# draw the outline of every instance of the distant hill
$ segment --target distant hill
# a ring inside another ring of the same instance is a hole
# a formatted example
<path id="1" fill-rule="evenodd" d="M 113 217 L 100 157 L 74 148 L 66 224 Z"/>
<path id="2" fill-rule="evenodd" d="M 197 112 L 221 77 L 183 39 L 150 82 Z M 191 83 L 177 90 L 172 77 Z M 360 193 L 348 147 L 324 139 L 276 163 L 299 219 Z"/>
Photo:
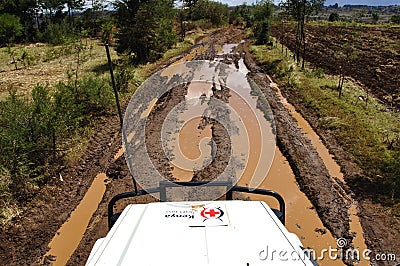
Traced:
<path id="1" fill-rule="evenodd" d="M 374 0 L 327 0 L 325 4 L 327 6 L 338 4 L 340 6 L 348 6 L 352 5 L 357 6 L 385 6 L 396 5 L 400 5 L 400 1 L 398 0 L 382 0 L 378 1 Z"/>

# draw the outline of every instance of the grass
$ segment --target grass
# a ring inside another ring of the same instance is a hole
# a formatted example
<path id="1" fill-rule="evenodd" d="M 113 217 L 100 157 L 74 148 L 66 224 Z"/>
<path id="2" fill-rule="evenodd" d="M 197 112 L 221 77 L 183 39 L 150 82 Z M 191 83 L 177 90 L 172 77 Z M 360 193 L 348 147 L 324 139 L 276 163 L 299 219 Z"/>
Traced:
<path id="1" fill-rule="evenodd" d="M 22 62 L 18 62 L 18 70 L 15 70 L 14 65 L 10 63 L 12 60 L 7 51 L 7 47 L 0 48 L 0 100 L 3 100 L 7 94 L 7 88 L 11 86 L 17 89 L 19 93 L 25 94 L 29 95 L 33 87 L 38 84 L 52 86 L 59 82 L 66 82 L 71 75 L 74 76 L 77 64 L 77 51 L 75 47 L 80 44 L 80 40 L 75 42 L 63 45 L 53 46 L 44 44 L 36 45 L 16 45 L 13 49 L 18 52 L 16 58 L 21 57 L 21 51 L 26 50 L 31 58 L 31 64 L 23 66 Z M 107 60 L 104 46 L 99 41 L 91 39 L 83 39 L 82 42 L 83 49 L 80 53 L 80 64 L 78 73 L 78 77 L 94 74 L 99 76 L 109 73 L 105 71 L 98 73 L 93 70 L 102 65 L 107 65 Z M 111 54 L 113 61 L 118 58 L 116 52 L 112 50 Z"/>
<path id="2" fill-rule="evenodd" d="M 66 52 L 60 52 L 66 50 L 65 46 L 32 45 L 30 46 L 19 46 L 12 48 L 18 51 L 25 49 L 29 49 L 30 54 L 39 55 L 36 63 L 18 70 L 11 69 L 4 69 L 0 74 L 0 85 L 5 88 L 13 85 L 18 78 L 22 80 L 31 78 L 37 78 L 30 82 L 17 85 L 18 95 L 29 98 L 33 87 L 38 83 L 47 83 L 50 89 L 55 83 L 62 82 L 74 81 L 77 61 L 77 55 L 76 51 Z M 127 102 L 135 91 L 144 81 L 149 76 L 162 64 L 171 58 L 183 53 L 187 50 L 194 44 L 196 39 L 206 33 L 200 33 L 196 32 L 187 36 L 185 41 L 178 43 L 164 54 L 162 58 L 156 62 L 137 66 L 131 66 L 120 61 L 118 56 L 114 49 L 110 49 L 112 59 L 115 63 L 119 63 L 114 65 L 114 73 L 118 76 L 124 75 L 128 84 L 126 89 L 120 91 L 120 98 L 122 103 Z M 88 77 L 92 77 L 96 80 L 101 79 L 110 79 L 106 55 L 104 46 L 97 41 L 89 40 L 88 46 L 85 39 L 82 42 L 86 48 L 80 54 L 80 63 L 78 75 L 79 80 L 83 80 Z M 61 163 L 69 165 L 82 156 L 86 151 L 89 141 L 102 117 L 96 116 L 90 118 L 88 124 L 78 128 L 65 139 L 57 143 L 58 149 L 64 150 Z M 10 224 L 13 218 L 19 216 L 23 211 L 23 203 L 17 203 L 9 189 L 11 177 L 7 173 L 7 169 L 3 169 L 0 164 L 0 226 L 6 227 Z M 1 65 L 6 64 L 10 59 L 5 48 L 0 48 L 0 61 Z M 8 92 L 3 89 L 0 93 L 0 100 L 6 96 Z M 116 113 L 116 108 L 112 107 L 112 113 Z M 51 52 L 52 56 L 48 57 L 44 55 Z M 53 74 L 55 69 L 57 74 Z"/>
<path id="3" fill-rule="evenodd" d="M 301 104 L 315 113 L 319 119 L 317 127 L 329 131 L 338 141 L 341 146 L 353 157 L 355 161 L 373 183 L 378 183 L 391 191 L 383 199 L 384 203 L 396 204 L 399 200 L 399 177 L 393 169 L 400 168 L 394 159 L 400 152 L 399 142 L 393 147 L 388 148 L 388 142 L 400 139 L 400 114 L 390 110 L 369 95 L 352 80 L 346 79 L 344 86 L 343 96 L 339 99 L 337 90 L 338 76 L 324 75 L 323 70 L 307 68 L 302 70 L 294 64 L 290 53 L 286 56 L 281 54 L 281 46 L 277 47 L 256 46 L 252 44 L 251 51 L 265 68 L 271 72 L 278 79 L 285 89 L 291 90 L 298 95 Z"/>

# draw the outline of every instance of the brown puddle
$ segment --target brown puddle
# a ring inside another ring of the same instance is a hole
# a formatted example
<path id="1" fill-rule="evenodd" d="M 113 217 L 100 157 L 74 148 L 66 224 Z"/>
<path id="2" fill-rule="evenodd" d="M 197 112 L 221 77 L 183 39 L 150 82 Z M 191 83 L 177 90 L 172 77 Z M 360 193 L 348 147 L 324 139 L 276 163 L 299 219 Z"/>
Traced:
<path id="1" fill-rule="evenodd" d="M 260 188 L 273 190 L 277 192 L 284 198 L 286 205 L 286 222 L 285 227 L 291 232 L 297 235 L 300 239 L 305 248 L 310 248 L 316 251 L 315 256 L 317 259 L 323 250 L 330 247 L 335 248 L 337 247 L 336 241 L 330 232 L 323 225 L 307 196 L 299 190 L 295 177 L 288 162 L 277 147 L 272 165 L 268 174 Z M 317 260 L 319 265 L 345 265 L 341 260 L 330 260 L 326 253 L 322 260 Z M 261 200 L 266 201 L 271 207 L 278 208 L 277 201 L 261 196 L 253 195 L 249 197 L 252 200 Z M 240 180 L 239 185 L 247 186 L 246 180 Z"/>
<path id="2" fill-rule="evenodd" d="M 271 83 L 270 86 L 276 88 L 281 101 L 287 109 L 291 112 L 292 116 L 296 119 L 299 127 L 305 135 L 311 142 L 313 146 L 323 161 L 329 173 L 332 177 L 336 177 L 343 182 L 345 182 L 343 174 L 340 169 L 340 167 L 333 158 L 329 151 L 322 142 L 320 138 L 305 119 L 296 111 L 293 105 L 291 105 L 283 95 L 277 85 L 278 84 L 273 83 L 270 77 L 268 77 Z M 347 195 L 347 200 L 352 202 L 351 206 L 348 212 L 350 220 L 350 232 L 356 234 L 353 240 L 354 248 L 361 252 L 368 249 L 367 248 L 363 234 L 363 230 L 357 213 L 357 207 L 356 203 Z M 361 260 L 358 265 L 366 266 L 370 265 L 369 261 Z"/>
<path id="3" fill-rule="evenodd" d="M 124 149 L 122 146 L 114 156 L 114 160 L 116 161 L 118 159 L 124 154 Z"/>
<path id="4" fill-rule="evenodd" d="M 281 93 L 281 92 L 276 83 L 273 83 L 271 79 L 268 77 L 271 82 L 270 86 L 276 88 L 279 96 L 286 109 L 288 109 L 293 117 L 295 118 L 297 122 L 299 127 L 311 142 L 314 147 L 317 151 L 318 155 L 320 156 L 329 172 L 332 177 L 336 177 L 343 181 L 345 180 L 341 172 L 340 167 L 333 158 L 328 149 L 324 145 L 319 137 L 309 124 L 301 115 L 301 114 L 296 111 L 294 106 L 288 103 L 288 102 Z"/>
<path id="5" fill-rule="evenodd" d="M 296 233 L 306 248 L 312 248 L 316 253 L 317 258 L 324 248 L 325 249 L 337 247 L 336 241 L 328 230 L 325 229 L 315 210 L 305 194 L 300 191 L 298 187 L 293 173 L 287 161 L 277 147 L 267 146 L 264 149 L 269 150 L 273 149 L 274 158 L 270 170 L 263 168 L 263 172 L 267 171 L 268 175 L 261 184 L 260 188 L 275 190 L 284 197 L 286 204 L 286 226 L 290 232 Z M 252 110 L 250 104 L 255 108 L 256 102 L 244 102 L 242 98 L 231 90 L 229 102 L 244 120 L 243 122 L 249 135 L 250 145 L 248 162 L 238 185 L 248 186 L 257 169 L 266 165 L 259 165 L 259 159 L 261 152 L 262 143 L 260 126 Z M 212 135 L 211 128 L 204 130 L 208 132 L 202 133 L 198 126 L 201 122 L 201 118 L 196 118 L 187 122 L 180 132 L 178 138 L 181 145 L 180 152 L 193 159 L 200 157 L 199 146 L 203 137 L 208 139 Z M 193 176 L 193 171 L 185 171 L 175 166 L 172 173 L 175 178 L 180 181 L 189 181 Z M 250 195 L 246 195 L 252 200 L 264 200 L 273 207 L 278 208 L 276 201 L 267 198 L 262 196 Z M 344 265 L 341 260 L 332 261 L 326 256 L 317 262 L 321 265 Z M 177 149 L 173 152 L 179 152 Z"/>
<path id="6" fill-rule="evenodd" d="M 68 220 L 67 220 L 57 232 L 49 244 L 50 249 L 44 257 L 56 259 L 52 261 L 52 265 L 65 265 L 79 244 L 85 232 L 91 218 L 101 200 L 106 189 L 107 176 L 103 173 L 99 173 L 94 179 L 93 182 L 80 203 L 72 213 Z"/>
<path id="7" fill-rule="evenodd" d="M 207 145 L 212 135 L 211 125 L 207 125 L 204 130 L 197 128 L 201 122 L 202 118 L 194 118 L 186 123 L 183 127 L 179 134 L 179 146 L 180 152 L 175 152 L 186 156 L 190 160 L 201 159 L 203 152 L 208 153 L 204 150 L 207 148 L 203 145 Z M 188 170 L 177 167 L 176 168 L 174 163 L 170 162 L 171 166 L 173 166 L 172 175 L 177 178 L 181 181 L 189 181 L 193 178 L 194 172 L 193 170 Z M 182 165 L 178 158 L 178 165 Z"/>
<path id="8" fill-rule="evenodd" d="M 306 248 L 312 248 L 315 252 L 317 260 L 320 265 L 345 265 L 340 259 L 332 260 L 325 254 L 324 258 L 319 258 L 323 251 L 330 247 L 334 249 L 337 248 L 337 242 L 330 232 L 323 225 L 312 205 L 304 193 L 299 190 L 295 177 L 287 161 L 277 147 L 270 171 L 259 187 L 262 188 L 275 190 L 282 195 L 286 203 L 286 226 L 290 232 L 294 233 L 299 237 Z M 231 91 L 230 100 L 230 105 L 235 105 L 234 109 L 240 113 L 240 117 L 245 117 L 244 123 L 249 134 L 250 146 L 249 161 L 242 177 L 239 181 L 239 185 L 247 186 L 257 167 L 261 144 L 260 131 L 259 125 L 255 122 L 255 117 L 250 107 L 243 103 L 236 94 Z M 288 104 L 286 100 L 282 96 L 282 100 L 298 121 L 299 125 L 311 140 L 314 146 L 323 146 L 317 150 L 326 165 L 331 175 L 343 180 L 343 176 L 340 171 L 340 167 L 336 163 L 317 135 L 303 118 L 295 111 L 294 107 Z M 183 129 L 178 137 L 184 147 L 181 151 L 189 157 L 193 154 L 193 158 L 199 155 L 199 147 L 201 138 L 205 136 L 210 137 L 209 133 L 204 134 L 200 132 L 196 124 L 200 120 L 191 120 Z M 362 229 L 357 217 L 355 205 L 353 205 L 351 220 L 351 231 L 356 233 L 358 237 L 354 241 L 354 246 L 359 249 L 366 248 L 362 233 Z M 184 181 L 188 181 L 193 174 L 178 169 L 171 172 L 177 180 Z M 219 56 L 224 52 L 231 52 L 236 45 L 219 47 Z M 243 61 L 239 63 L 239 70 L 246 74 L 248 71 Z M 265 200 L 265 197 L 253 195 L 249 197 L 253 200 Z M 275 201 L 267 199 L 267 202 L 273 206 L 277 207 Z"/>

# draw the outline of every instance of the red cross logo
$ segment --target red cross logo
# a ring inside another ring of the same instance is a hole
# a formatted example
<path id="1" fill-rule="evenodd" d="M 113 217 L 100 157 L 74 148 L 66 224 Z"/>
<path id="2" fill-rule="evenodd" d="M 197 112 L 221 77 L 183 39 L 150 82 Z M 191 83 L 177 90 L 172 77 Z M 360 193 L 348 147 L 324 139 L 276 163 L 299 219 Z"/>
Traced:
<path id="1" fill-rule="evenodd" d="M 203 210 L 201 212 L 201 216 L 206 219 L 204 221 L 211 218 L 216 219 L 218 219 L 222 221 L 221 217 L 225 214 L 224 213 L 219 207 L 217 208 L 203 208 Z"/>

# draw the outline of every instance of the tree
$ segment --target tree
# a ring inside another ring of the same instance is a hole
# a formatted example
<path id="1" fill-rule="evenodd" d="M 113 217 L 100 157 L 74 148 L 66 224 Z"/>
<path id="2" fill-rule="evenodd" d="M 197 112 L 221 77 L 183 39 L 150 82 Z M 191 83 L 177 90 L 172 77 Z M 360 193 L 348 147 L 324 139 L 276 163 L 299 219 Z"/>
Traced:
<path id="1" fill-rule="evenodd" d="M 84 0 L 66 0 L 65 3 L 67 6 L 67 10 L 70 23 L 72 23 L 72 14 L 71 12 L 75 10 L 80 10 L 84 6 L 85 2 Z"/>
<path id="2" fill-rule="evenodd" d="M 270 24 L 269 20 L 265 19 L 263 21 L 256 23 L 255 31 L 256 43 L 257 44 L 267 44 L 269 41 L 269 34 Z"/>
<path id="3" fill-rule="evenodd" d="M 39 3 L 42 9 L 46 10 L 46 13 L 48 13 L 50 18 L 51 21 L 59 9 L 61 11 L 64 7 L 65 2 L 63 1 L 65 0 L 40 0 Z"/>
<path id="4" fill-rule="evenodd" d="M 393 15 L 390 20 L 392 23 L 396 24 L 400 24 L 400 15 Z"/>
<path id="5" fill-rule="evenodd" d="M 13 43 L 17 37 L 21 36 L 23 28 L 21 23 L 19 17 L 6 13 L 1 15 L 0 16 L 0 44 L 1 46 Z"/>
<path id="6" fill-rule="evenodd" d="M 84 27 L 89 30 L 89 35 L 94 36 L 99 31 L 108 36 L 110 32 L 108 31 L 112 29 L 112 16 L 104 16 L 105 6 L 105 0 L 92 0 L 91 7 L 84 10 L 82 18 L 82 22 Z"/>
<path id="7" fill-rule="evenodd" d="M 265 44 L 269 42 L 269 36 L 270 20 L 273 13 L 273 5 L 271 1 L 261 1 L 260 3 L 255 6 L 254 6 L 253 10 L 254 24 L 254 30 L 257 44 Z"/>
<path id="8" fill-rule="evenodd" d="M 338 13 L 334 12 L 332 13 L 331 13 L 328 20 L 331 22 L 340 21 L 340 15 Z"/>
<path id="9" fill-rule="evenodd" d="M 254 18 L 251 6 L 246 5 L 246 3 L 242 4 L 244 5 L 239 6 L 238 11 L 239 15 L 244 18 L 243 19 L 245 23 L 245 27 L 248 28 L 252 27 L 254 23 Z"/>
<path id="10" fill-rule="evenodd" d="M 257 21 L 262 21 L 266 19 L 270 19 L 273 13 L 274 7 L 272 1 L 268 0 L 263 0 L 259 2 L 258 3 L 258 4 L 254 6 L 253 11 L 254 20 Z"/>
<path id="11" fill-rule="evenodd" d="M 284 0 L 281 4 L 282 7 L 288 15 L 290 15 L 297 22 L 296 31 L 295 55 L 295 59 L 297 59 L 297 63 L 300 64 L 300 58 L 301 48 L 303 51 L 303 59 L 302 68 L 304 68 L 305 54 L 306 46 L 305 23 L 307 18 L 312 14 L 319 11 L 324 4 L 326 0 Z"/>
<path id="12" fill-rule="evenodd" d="M 16 1 L 10 0 L 0 0 L 0 14 L 5 14 L 7 13 L 18 17 L 22 26 L 22 32 L 20 38 L 23 39 L 32 39 L 36 32 L 34 27 L 35 21 L 34 17 L 35 13 L 35 9 L 38 5 L 36 0 L 20 0 Z"/>
<path id="13" fill-rule="evenodd" d="M 191 19 L 194 20 L 199 20 L 204 19 L 210 21 L 212 25 L 217 26 L 221 26 L 226 23 L 228 22 L 229 14 L 229 10 L 227 5 L 220 3 L 207 0 L 198 0 L 194 6 L 193 6 L 191 14 Z"/>
<path id="14" fill-rule="evenodd" d="M 363 17 L 365 17 L 367 13 L 367 9 L 364 7 L 354 13 L 354 16 L 357 22 L 362 22 Z"/>
<path id="15" fill-rule="evenodd" d="M 188 16 L 191 17 L 193 12 L 193 9 L 196 4 L 199 1 L 197 0 L 182 0 L 183 5 L 183 9 L 188 11 Z"/>
<path id="16" fill-rule="evenodd" d="M 344 79 L 348 71 L 348 67 L 350 66 L 351 62 L 355 60 L 357 58 L 357 54 L 355 49 L 354 46 L 354 42 L 356 37 L 354 32 L 351 37 L 350 39 L 345 38 L 344 40 L 343 38 L 343 43 L 340 47 L 341 52 L 338 54 L 334 56 L 339 59 L 340 62 L 339 67 L 339 80 L 338 87 L 339 97 L 341 97 L 343 92 Z"/>
<path id="17" fill-rule="evenodd" d="M 380 17 L 378 13 L 377 12 L 373 12 L 372 15 L 373 24 L 374 22 L 376 24 L 378 21 Z"/>
<path id="18" fill-rule="evenodd" d="M 155 60 L 159 58 L 165 50 L 172 46 L 176 41 L 176 35 L 173 29 L 173 23 L 175 16 L 175 11 L 173 7 L 173 1 L 169 0 L 121 0 L 116 3 L 117 7 L 117 15 L 116 20 L 119 31 L 117 34 L 118 43 L 117 44 L 117 52 L 132 54 L 136 63 L 142 63 Z"/>

